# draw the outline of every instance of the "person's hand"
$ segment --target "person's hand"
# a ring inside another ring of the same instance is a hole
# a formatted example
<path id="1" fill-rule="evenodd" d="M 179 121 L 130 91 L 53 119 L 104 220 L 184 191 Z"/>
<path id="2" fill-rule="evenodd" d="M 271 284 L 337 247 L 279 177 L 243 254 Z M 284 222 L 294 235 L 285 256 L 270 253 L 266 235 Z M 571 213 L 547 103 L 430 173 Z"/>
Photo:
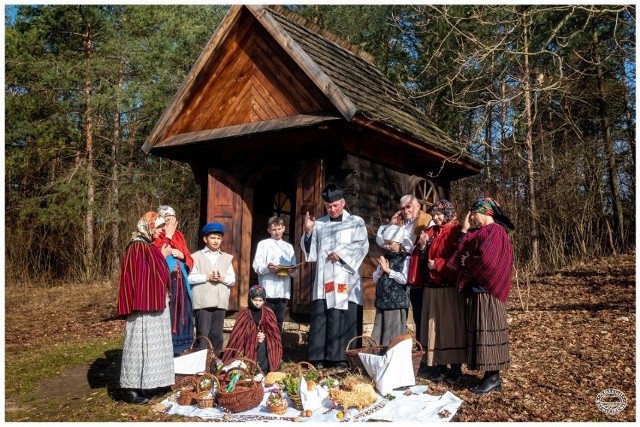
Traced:
<path id="1" fill-rule="evenodd" d="M 390 271 L 389 265 L 389 261 L 383 256 L 378 257 L 378 261 L 382 270 L 386 273 L 388 274 Z"/>
<path id="2" fill-rule="evenodd" d="M 436 265 L 434 260 L 430 259 L 429 259 L 427 264 L 429 269 L 431 270 L 436 268 Z"/>
<path id="3" fill-rule="evenodd" d="M 426 230 L 422 232 L 419 238 L 418 242 L 420 250 L 424 250 L 426 246 L 430 241 L 429 235 L 427 234 Z"/>
<path id="4" fill-rule="evenodd" d="M 463 222 L 462 230 L 460 230 L 464 233 L 465 233 L 469 230 L 471 226 L 470 221 L 470 217 L 471 213 L 472 212 L 468 211 Z"/>
<path id="5" fill-rule="evenodd" d="M 165 229 L 164 227 L 166 237 L 170 239 L 172 238 L 177 228 L 177 220 L 175 216 L 170 215 L 170 216 L 165 217 Z"/>
<path id="6" fill-rule="evenodd" d="M 290 268 L 288 272 L 289 276 L 293 276 L 296 272 L 297 271 L 297 267 Z"/>
<path id="7" fill-rule="evenodd" d="M 465 262 L 466 258 L 470 255 L 469 254 L 467 251 L 465 254 L 461 255 L 461 265 L 464 266 L 465 266 Z"/>
<path id="8" fill-rule="evenodd" d="M 207 281 L 212 281 L 210 282 L 217 281 L 221 281 L 221 275 L 220 271 L 216 270 L 214 270 L 208 275 L 207 276 Z"/>
<path id="9" fill-rule="evenodd" d="M 393 225 L 403 225 L 403 220 L 404 218 L 402 214 L 402 211 L 398 211 L 391 217 L 390 222 L 390 224 Z"/>
<path id="10" fill-rule="evenodd" d="M 331 261 L 333 263 L 340 261 L 340 258 L 337 253 L 333 252 L 330 252 L 327 256 L 327 258 L 326 259 Z"/>
<path id="11" fill-rule="evenodd" d="M 165 243 L 166 244 L 163 244 L 161 251 L 164 257 L 166 257 L 170 255 L 172 250 L 171 246 Z"/>
<path id="12" fill-rule="evenodd" d="M 316 221 L 314 216 L 310 215 L 309 211 L 308 210 L 305 214 L 304 220 L 303 225 L 304 223 L 304 230 L 307 234 L 311 233 L 314 227 Z"/>
<path id="13" fill-rule="evenodd" d="M 177 259 L 184 260 L 185 257 L 183 252 L 178 249 L 172 248 L 171 253 L 172 256 Z"/>
<path id="14" fill-rule="evenodd" d="M 275 273 L 281 268 L 278 265 L 271 263 L 270 262 L 267 266 L 268 270 L 273 273 Z"/>
<path id="15" fill-rule="evenodd" d="M 258 343 L 260 343 L 264 342 L 265 338 L 266 337 L 264 332 L 258 332 L 257 337 Z"/>

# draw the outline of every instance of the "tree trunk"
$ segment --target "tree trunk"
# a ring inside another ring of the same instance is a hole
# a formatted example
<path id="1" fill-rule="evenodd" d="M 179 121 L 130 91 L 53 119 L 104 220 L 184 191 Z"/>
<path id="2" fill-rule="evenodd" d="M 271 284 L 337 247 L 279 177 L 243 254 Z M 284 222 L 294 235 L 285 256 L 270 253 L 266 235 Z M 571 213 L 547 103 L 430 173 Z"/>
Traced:
<path id="1" fill-rule="evenodd" d="M 525 120 L 526 133 L 525 144 L 527 155 L 526 161 L 529 193 L 530 226 L 531 234 L 531 266 L 534 273 L 538 271 L 540 266 L 538 219 L 536 203 L 534 156 L 533 149 L 533 123 L 531 94 L 529 54 L 529 27 L 530 29 L 529 15 L 525 13 L 523 16 L 524 40 L 524 58 L 523 81 L 526 121 Z"/>
<path id="2" fill-rule="evenodd" d="M 111 269 L 111 276 L 116 277 L 120 269 L 119 260 L 120 247 L 119 240 L 119 206 L 118 167 L 119 165 L 117 157 L 121 134 L 121 128 L 120 121 L 121 117 L 120 110 L 120 91 L 124 83 L 124 58 L 121 58 L 118 74 L 118 83 L 116 89 L 115 106 L 111 152 L 112 164 L 111 182 L 112 204 L 111 211 L 113 220 L 111 226 L 111 252 L 112 256 Z"/>
<path id="3" fill-rule="evenodd" d="M 608 115 L 607 106 L 605 97 L 604 78 L 604 73 L 598 50 L 598 34 L 595 30 L 593 37 L 597 72 L 599 95 L 598 99 L 601 127 L 607 160 L 607 170 L 609 178 L 609 185 L 611 193 L 613 214 L 613 223 L 615 232 L 617 235 L 616 241 L 619 246 L 625 239 L 624 232 L 623 211 L 621 199 L 615 154 Z"/>
<path id="4" fill-rule="evenodd" d="M 94 248 L 94 224 L 95 184 L 93 180 L 93 163 L 94 159 L 93 146 L 93 125 L 91 105 L 92 86 L 92 82 L 91 78 L 85 78 L 85 111 L 86 125 L 85 129 L 86 147 L 87 198 L 87 210 L 85 214 L 85 250 L 84 257 L 85 279 L 89 280 L 93 274 Z M 90 25 L 88 23 L 85 38 L 86 67 L 90 67 L 92 51 L 92 37 Z"/>

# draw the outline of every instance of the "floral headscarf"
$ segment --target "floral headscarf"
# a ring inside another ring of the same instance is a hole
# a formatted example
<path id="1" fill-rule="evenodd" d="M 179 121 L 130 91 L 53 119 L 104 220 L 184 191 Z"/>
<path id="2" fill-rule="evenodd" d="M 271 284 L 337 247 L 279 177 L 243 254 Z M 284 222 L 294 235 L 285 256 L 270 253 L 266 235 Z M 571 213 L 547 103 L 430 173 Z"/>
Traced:
<path id="1" fill-rule="evenodd" d="M 454 205 L 449 201 L 445 199 L 440 199 L 431 207 L 431 211 L 432 215 L 439 213 L 444 215 L 445 223 L 449 222 L 457 216 L 457 214 Z"/>
<path id="2" fill-rule="evenodd" d="M 159 216 L 158 212 L 152 211 L 146 213 L 141 217 L 136 226 L 137 230 L 132 235 L 132 240 L 142 238 L 148 241 L 152 241 L 153 231 L 156 228 L 163 225 L 165 222 L 163 218 Z"/>
<path id="3" fill-rule="evenodd" d="M 484 197 L 476 200 L 469 209 L 470 211 L 479 213 L 493 217 L 495 222 L 502 226 L 504 228 L 510 230 L 514 230 L 515 226 L 504 212 L 501 207 L 496 201 L 489 197 Z"/>

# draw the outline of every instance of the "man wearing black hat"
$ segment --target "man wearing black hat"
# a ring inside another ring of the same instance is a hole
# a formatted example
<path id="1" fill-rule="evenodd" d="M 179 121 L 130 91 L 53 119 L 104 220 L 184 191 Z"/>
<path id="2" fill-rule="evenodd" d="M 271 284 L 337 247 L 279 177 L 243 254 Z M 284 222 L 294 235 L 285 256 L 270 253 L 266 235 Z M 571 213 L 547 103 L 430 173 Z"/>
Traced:
<path id="1" fill-rule="evenodd" d="M 358 306 L 362 305 L 362 289 L 360 268 L 369 247 L 368 236 L 364 220 L 358 216 L 349 214 L 345 209 L 344 191 L 331 182 L 321 192 L 327 214 L 317 220 L 307 211 L 305 215 L 304 232 L 300 242 L 307 262 L 317 262 L 316 274 L 312 292 L 311 321 L 308 339 L 307 358 L 316 365 L 331 364 L 338 368 L 347 368 L 345 350 L 348 343 L 358 332 Z"/>

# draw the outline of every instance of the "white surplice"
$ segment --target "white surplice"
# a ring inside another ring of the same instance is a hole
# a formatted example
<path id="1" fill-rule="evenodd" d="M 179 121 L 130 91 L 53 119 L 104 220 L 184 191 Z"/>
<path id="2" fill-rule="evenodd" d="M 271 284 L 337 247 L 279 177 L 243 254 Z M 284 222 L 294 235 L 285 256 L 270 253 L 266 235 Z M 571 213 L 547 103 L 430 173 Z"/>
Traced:
<path id="1" fill-rule="evenodd" d="M 313 286 L 312 295 L 312 300 L 323 299 L 327 300 L 327 308 L 347 309 L 348 302 L 362 304 L 362 288 L 360 268 L 369 248 L 367 232 L 364 220 L 359 216 L 351 215 L 345 210 L 342 215 L 342 221 L 330 221 L 330 217 L 327 215 L 317 219 L 312 233 L 310 251 L 306 254 L 304 242 L 305 237 L 303 233 L 300 243 L 307 262 L 317 262 L 316 275 Z M 327 260 L 327 255 L 334 251 L 340 258 L 339 262 L 333 263 Z M 334 292 L 325 292 L 325 285 L 333 283 Z M 340 292 L 344 289 L 342 285 L 347 285 L 346 293 Z"/>

